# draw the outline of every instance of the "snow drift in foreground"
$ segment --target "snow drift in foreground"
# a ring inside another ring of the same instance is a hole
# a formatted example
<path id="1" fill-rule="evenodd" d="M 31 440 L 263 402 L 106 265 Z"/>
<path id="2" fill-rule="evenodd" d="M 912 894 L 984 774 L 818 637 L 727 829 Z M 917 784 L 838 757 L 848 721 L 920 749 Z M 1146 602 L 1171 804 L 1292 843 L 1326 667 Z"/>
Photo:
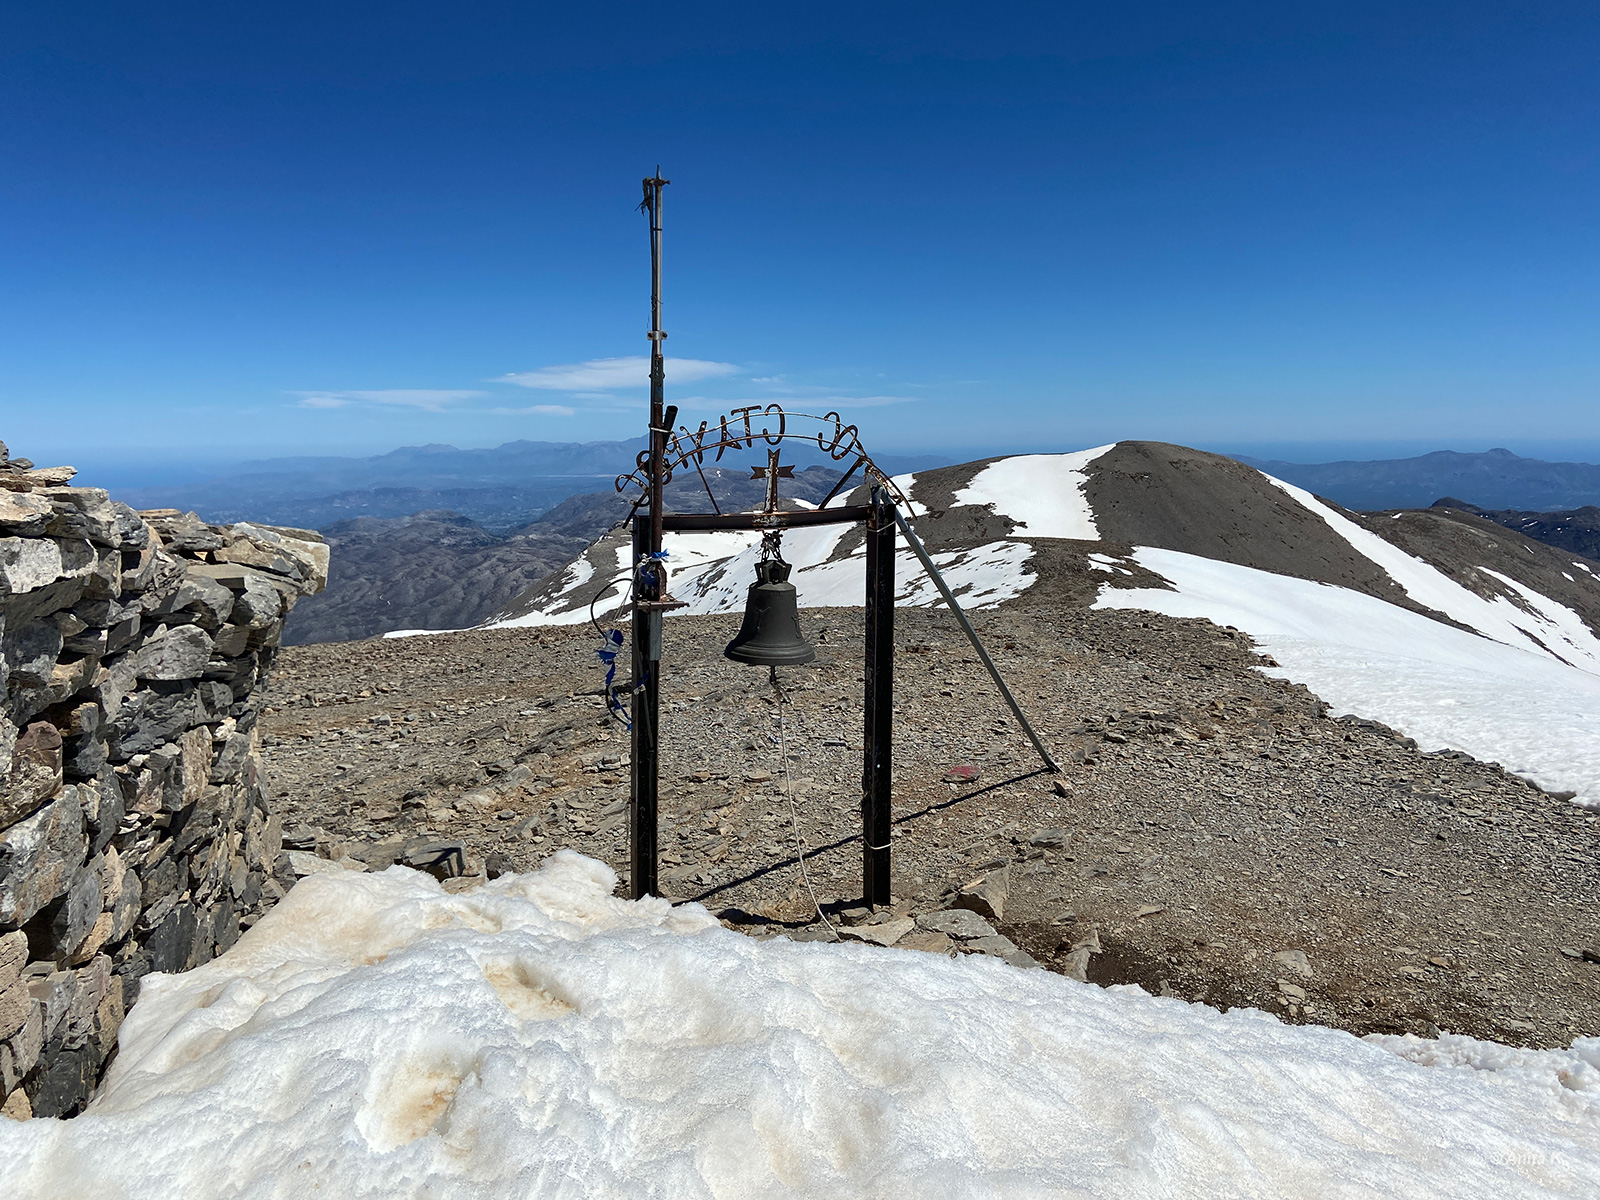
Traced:
<path id="1" fill-rule="evenodd" d="M 1458 1037 L 1361 1039 L 1325 1028 L 1289 1026 L 1252 1009 L 1225 1014 L 1130 988 L 1104 989 L 974 956 L 956 960 L 915 951 L 755 940 L 724 930 L 699 906 L 615 899 L 609 867 L 564 851 L 535 871 L 456 896 L 408 870 L 311 875 L 223 957 L 181 976 L 151 976 L 122 1031 L 120 1057 L 88 1113 L 70 1121 L 0 1122 L 0 1195 L 22 1197 L 727 1197 L 1289 1197 L 1590 1196 L 1600 1173 L 1600 1038 L 1560 1051 L 1523 1051 Z"/>

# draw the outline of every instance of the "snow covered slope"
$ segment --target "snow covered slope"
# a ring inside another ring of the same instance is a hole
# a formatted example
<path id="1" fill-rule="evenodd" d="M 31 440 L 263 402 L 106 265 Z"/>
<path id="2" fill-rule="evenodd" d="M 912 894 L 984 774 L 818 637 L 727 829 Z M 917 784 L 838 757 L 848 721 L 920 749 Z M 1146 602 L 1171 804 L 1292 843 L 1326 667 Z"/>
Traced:
<path id="1" fill-rule="evenodd" d="M 725 930 L 699 906 L 614 899 L 611 869 L 566 851 L 533 872 L 456 896 L 409 870 L 311 875 L 222 957 L 181 976 L 147 976 L 107 1083 L 82 1117 L 0 1123 L 0 1195 L 16 1200 L 85 1196 L 199 1200 L 217 1197 L 727 1198 L 952 1197 L 1567 1197 L 1592 1196 L 1600 1170 L 1600 1038 L 1564 1050 L 1524 1051 L 1449 1035 L 1428 1042 L 1289 1025 L 1256 1010 L 1219 1011 L 1127 987 L 1106 989 L 984 958 L 751 938 Z"/>
<path id="2" fill-rule="evenodd" d="M 1140 547 L 1131 557 L 1175 588 L 1104 589 L 1098 606 L 1143 609 L 1180 617 L 1201 617 L 1248 631 L 1279 665 L 1266 672 L 1304 684 L 1338 711 L 1378 720 L 1413 737 L 1425 749 L 1460 748 L 1555 791 L 1573 791 L 1585 806 L 1600 807 L 1600 676 L 1556 661 L 1553 657 L 1485 638 L 1354 591 L 1166 550 Z"/>
<path id="3" fill-rule="evenodd" d="M 1233 625 L 1263 640 L 1287 676 L 1310 687 L 1336 708 L 1383 721 L 1417 739 L 1425 749 L 1456 748 L 1523 774 L 1551 790 L 1576 792 L 1581 803 L 1600 804 L 1600 583 L 1594 565 L 1462 513 L 1438 510 L 1354 515 L 1232 460 L 1160 443 L 1128 442 L 1069 454 L 1013 456 L 924 472 L 896 480 L 913 501 L 916 527 L 964 604 L 978 610 L 1011 601 L 1146 608 Z M 669 535 L 672 590 L 692 614 L 740 611 L 759 550 L 757 533 Z M 617 533 L 493 620 L 496 626 L 578 623 L 622 608 L 627 594 L 617 579 L 628 545 Z M 792 531 L 783 542 L 803 608 L 862 603 L 864 538 L 853 526 Z M 938 594 L 904 547 L 897 558 L 898 602 L 912 607 L 936 604 Z"/>

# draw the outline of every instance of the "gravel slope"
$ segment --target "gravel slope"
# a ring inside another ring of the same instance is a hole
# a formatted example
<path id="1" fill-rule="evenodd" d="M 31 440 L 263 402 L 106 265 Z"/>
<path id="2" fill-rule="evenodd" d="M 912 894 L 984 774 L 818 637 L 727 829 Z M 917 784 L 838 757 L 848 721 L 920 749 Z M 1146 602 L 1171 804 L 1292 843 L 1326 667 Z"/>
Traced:
<path id="1" fill-rule="evenodd" d="M 1553 1045 L 1600 1033 L 1600 968 L 1581 954 L 1600 951 L 1600 820 L 1493 767 L 1453 754 L 1423 755 L 1381 725 L 1325 718 L 1322 704 L 1302 688 L 1263 677 L 1246 638 L 1208 623 L 1133 612 L 1066 610 L 1025 601 L 977 618 L 1019 696 L 1068 766 L 1064 796 L 1043 776 L 945 612 L 898 612 L 895 886 L 899 914 L 943 909 L 955 889 L 984 874 L 1009 883 L 998 931 L 1045 966 L 1222 1006 L 1251 1005 L 1358 1032 L 1454 1030 L 1521 1044 Z M 271 710 L 263 720 L 269 783 L 299 847 L 380 866 L 412 836 L 459 839 L 472 869 L 524 869 L 563 845 L 625 867 L 626 738 L 600 707 L 592 630 L 543 628 L 285 649 L 275 667 Z M 662 855 L 666 892 L 702 900 L 754 935 L 822 936 L 798 874 L 777 738 L 778 702 L 763 673 L 721 659 L 735 618 L 673 618 L 667 638 Z M 801 829 L 816 890 L 836 913 L 859 894 L 860 610 L 834 608 L 805 614 L 822 651 L 815 665 L 783 672 L 791 703 L 781 711 Z M 916 930 L 901 945 L 954 950 L 951 941 Z M 941 781 L 955 763 L 981 769 L 972 785 Z"/>

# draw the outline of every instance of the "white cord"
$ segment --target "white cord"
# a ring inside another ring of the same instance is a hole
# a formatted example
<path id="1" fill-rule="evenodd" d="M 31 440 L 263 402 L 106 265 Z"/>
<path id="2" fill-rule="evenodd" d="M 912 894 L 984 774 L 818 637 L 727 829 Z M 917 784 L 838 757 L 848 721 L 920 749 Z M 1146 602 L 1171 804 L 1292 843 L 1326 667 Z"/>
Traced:
<path id="1" fill-rule="evenodd" d="M 798 821 L 797 810 L 792 789 L 792 779 L 786 745 L 786 732 L 783 709 L 789 701 L 777 678 L 776 668 L 772 666 L 770 679 L 778 696 L 778 717 L 781 765 L 784 781 L 785 792 L 790 812 L 800 875 L 819 918 L 836 941 L 842 940 L 838 932 L 825 915 L 819 902 L 806 866 L 806 849 Z"/>

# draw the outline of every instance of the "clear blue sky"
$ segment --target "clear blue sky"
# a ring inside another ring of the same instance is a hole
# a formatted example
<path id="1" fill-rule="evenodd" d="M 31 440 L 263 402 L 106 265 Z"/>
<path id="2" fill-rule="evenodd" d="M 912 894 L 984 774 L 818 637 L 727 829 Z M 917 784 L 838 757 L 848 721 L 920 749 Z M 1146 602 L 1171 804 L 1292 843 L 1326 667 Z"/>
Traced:
<path id="1" fill-rule="evenodd" d="M 1590 0 L 1565 3 L 667 5 L 483 3 L 78 4 L 7 5 L 0 26 L 0 437 L 39 458 L 380 452 L 405 443 L 612 439 L 641 432 L 642 371 L 607 361 L 645 353 L 647 274 L 638 180 L 659 162 L 668 178 L 667 303 L 670 396 L 698 414 L 740 399 L 852 408 L 872 447 L 954 453 L 1152 437 L 1214 447 L 1310 443 L 1302 457 L 1376 443 L 1582 456 L 1600 445 L 1597 216 L 1600 211 L 1600 9 Z"/>

